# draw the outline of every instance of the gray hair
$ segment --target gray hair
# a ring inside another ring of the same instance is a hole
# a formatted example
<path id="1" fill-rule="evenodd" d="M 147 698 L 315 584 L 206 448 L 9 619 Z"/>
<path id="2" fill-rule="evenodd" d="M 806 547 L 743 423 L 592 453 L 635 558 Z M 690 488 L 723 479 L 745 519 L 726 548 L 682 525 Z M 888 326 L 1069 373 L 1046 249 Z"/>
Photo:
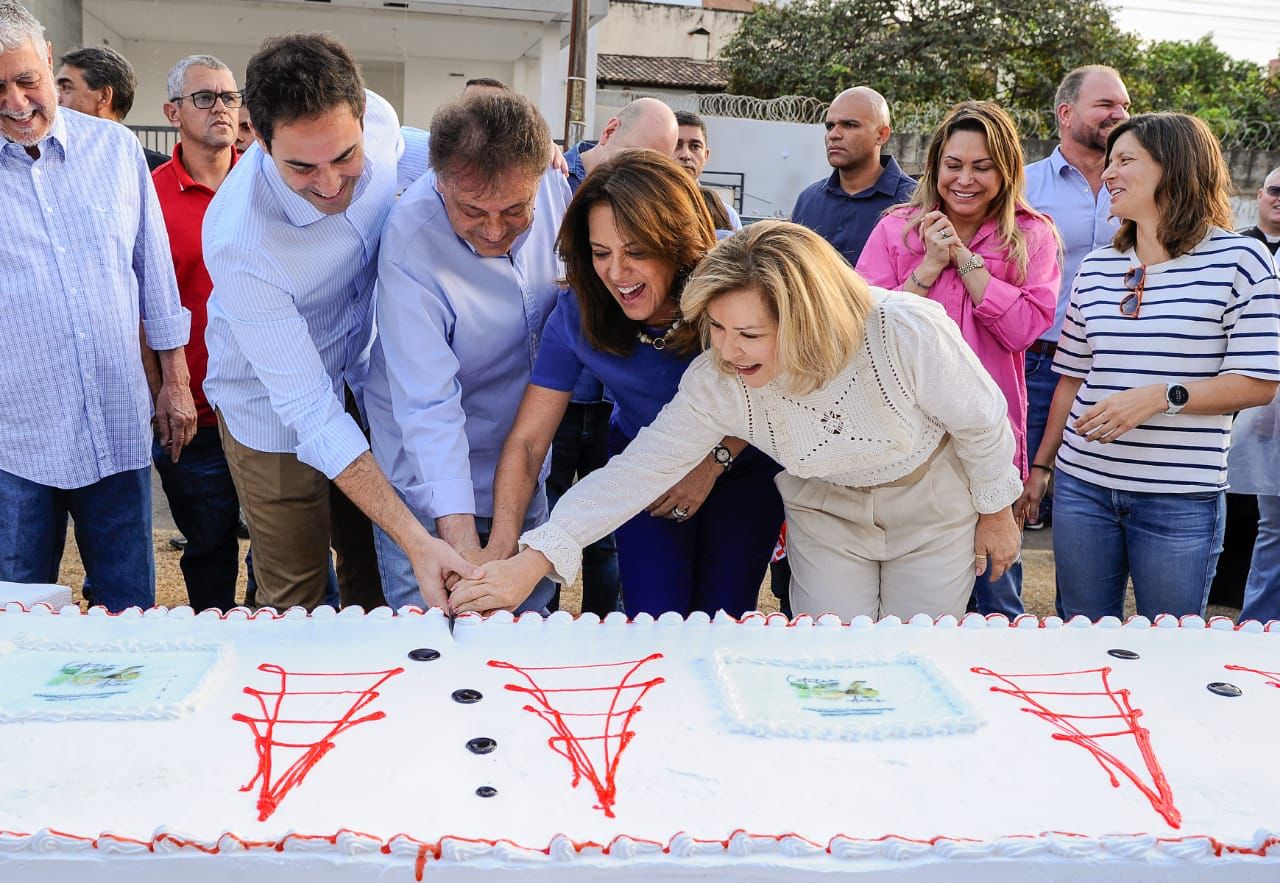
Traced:
<path id="1" fill-rule="evenodd" d="M 0 0 L 0 51 L 9 51 L 22 48 L 32 43 L 37 49 L 43 51 L 45 47 L 44 28 L 36 18 L 15 0 Z"/>
<path id="2" fill-rule="evenodd" d="M 1092 73 L 1105 73 L 1115 76 L 1118 81 L 1122 79 L 1118 70 L 1109 66 L 1096 64 L 1079 67 L 1069 72 L 1062 80 L 1055 94 L 1054 103 L 1054 110 L 1064 104 L 1074 105 L 1078 101 L 1081 89 L 1086 78 Z"/>
<path id="3" fill-rule="evenodd" d="M 230 71 L 229 67 L 219 59 L 210 55 L 198 54 L 187 56 L 178 61 L 168 74 L 166 86 L 168 96 L 170 100 L 181 97 L 187 71 L 192 67 L 202 67 L 222 71 Z"/>

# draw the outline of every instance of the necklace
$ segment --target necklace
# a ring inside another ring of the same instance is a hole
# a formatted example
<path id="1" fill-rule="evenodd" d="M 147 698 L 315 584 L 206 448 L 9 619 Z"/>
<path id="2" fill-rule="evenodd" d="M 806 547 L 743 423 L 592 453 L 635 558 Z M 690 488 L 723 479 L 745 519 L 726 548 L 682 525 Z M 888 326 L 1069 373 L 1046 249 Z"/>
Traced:
<path id="1" fill-rule="evenodd" d="M 673 323 L 661 336 L 655 337 L 648 334 L 642 329 L 637 331 L 637 339 L 643 344 L 649 345 L 659 351 L 664 350 L 667 344 L 667 338 L 684 324 L 683 318 L 678 317 Z"/>

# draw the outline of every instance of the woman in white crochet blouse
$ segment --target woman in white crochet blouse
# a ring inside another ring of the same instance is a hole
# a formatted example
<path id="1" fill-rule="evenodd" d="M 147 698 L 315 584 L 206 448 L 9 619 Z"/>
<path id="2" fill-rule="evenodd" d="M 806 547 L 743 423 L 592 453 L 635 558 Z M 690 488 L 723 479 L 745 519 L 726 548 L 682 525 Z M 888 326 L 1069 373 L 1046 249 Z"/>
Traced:
<path id="1" fill-rule="evenodd" d="M 483 579 L 457 583 L 449 601 L 457 612 L 516 608 L 542 576 L 572 583 L 579 568 L 582 548 L 634 515 L 690 470 L 723 435 L 744 438 L 785 468 L 776 480 L 785 502 L 792 569 L 791 602 L 796 614 L 855 616 L 963 615 L 976 572 L 1002 573 L 1019 554 L 1019 531 L 1009 507 L 1022 490 L 1004 397 L 940 306 L 919 297 L 870 288 L 825 240 L 798 224 L 760 222 L 719 243 L 690 276 L 682 298 L 682 311 L 711 347 L 686 369 L 678 394 L 624 452 L 569 490 L 544 525 L 521 536 L 522 551 L 510 559 L 486 563 Z"/>

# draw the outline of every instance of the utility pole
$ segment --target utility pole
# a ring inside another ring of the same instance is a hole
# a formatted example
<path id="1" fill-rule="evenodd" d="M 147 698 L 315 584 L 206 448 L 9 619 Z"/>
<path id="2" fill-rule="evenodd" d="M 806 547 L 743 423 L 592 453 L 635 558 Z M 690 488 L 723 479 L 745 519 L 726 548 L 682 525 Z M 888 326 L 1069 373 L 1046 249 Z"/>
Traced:
<path id="1" fill-rule="evenodd" d="M 571 5 L 565 121 L 564 130 L 564 147 L 568 148 L 584 138 L 586 133 L 585 114 L 589 0 L 570 0 Z"/>

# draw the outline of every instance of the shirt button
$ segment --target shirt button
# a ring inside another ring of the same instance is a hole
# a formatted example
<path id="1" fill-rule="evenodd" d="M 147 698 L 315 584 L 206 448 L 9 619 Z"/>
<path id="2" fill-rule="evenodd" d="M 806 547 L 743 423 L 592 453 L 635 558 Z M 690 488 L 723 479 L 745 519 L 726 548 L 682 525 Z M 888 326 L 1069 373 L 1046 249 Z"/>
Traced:
<path id="1" fill-rule="evenodd" d="M 50 214 L 54 213 L 54 211 L 53 207 L 46 207 L 46 212 Z"/>
<path id="2" fill-rule="evenodd" d="M 86 338 L 86 334 L 83 332 L 79 332 L 78 335 L 79 339 L 83 339 L 82 340 Z"/>
<path id="3" fill-rule="evenodd" d="M 78 290 L 74 287 L 70 287 L 67 292 L 71 294 L 76 294 Z"/>
<path id="4" fill-rule="evenodd" d="M 65 247 L 59 246 L 56 249 L 57 252 L 61 254 L 65 254 L 67 250 Z"/>

